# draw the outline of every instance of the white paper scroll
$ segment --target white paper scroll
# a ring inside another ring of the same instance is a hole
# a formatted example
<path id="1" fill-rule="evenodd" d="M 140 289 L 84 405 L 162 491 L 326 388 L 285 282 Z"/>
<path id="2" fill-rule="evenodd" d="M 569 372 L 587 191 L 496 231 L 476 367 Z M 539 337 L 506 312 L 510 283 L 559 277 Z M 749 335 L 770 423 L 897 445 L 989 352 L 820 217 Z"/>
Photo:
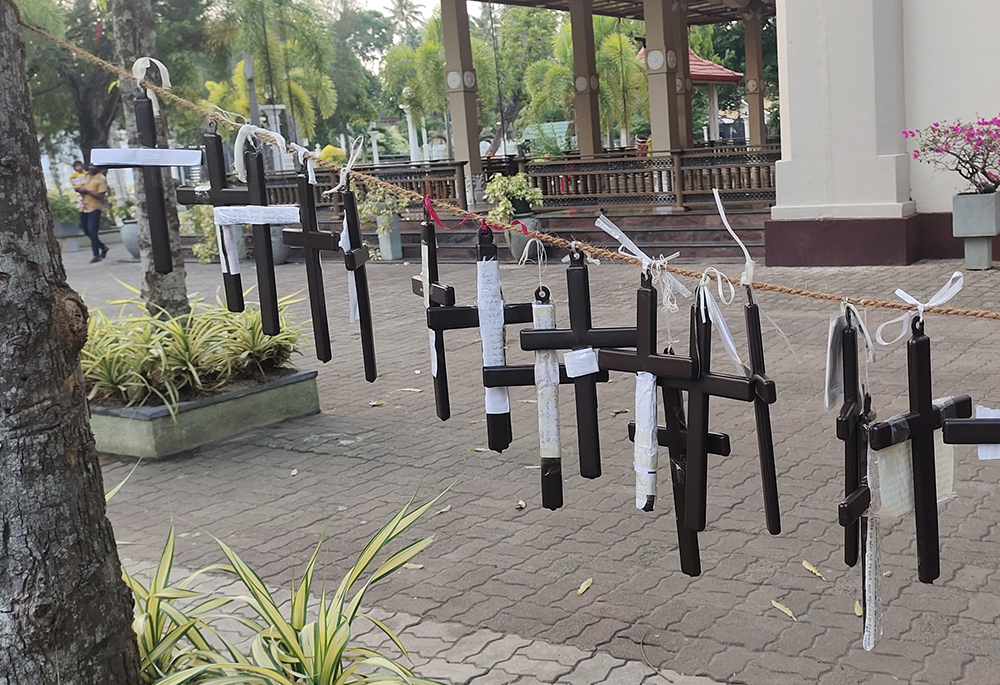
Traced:
<path id="1" fill-rule="evenodd" d="M 978 446 L 978 458 L 981 460 L 995 460 L 1000 459 L 1000 445 L 994 444 L 982 444 Z M 1000 410 L 996 409 L 992 409 L 981 405 L 976 405 L 976 419 L 991 419 L 1000 418 Z"/>
<path id="2" fill-rule="evenodd" d="M 881 594 L 882 567 L 880 558 L 881 536 L 878 518 L 874 516 L 866 517 L 867 532 L 866 543 L 863 552 L 863 580 L 865 591 L 865 616 L 862 640 L 863 648 L 867 651 L 871 651 L 882 633 L 881 616 L 882 612 Z M 871 482 L 872 463 L 869 459 L 869 482 Z"/>
<path id="3" fill-rule="evenodd" d="M 426 242 L 421 242 L 421 276 L 423 296 L 425 310 L 429 309 L 431 304 L 431 286 L 429 274 L 429 248 Z M 436 332 L 432 329 L 428 329 L 429 337 L 429 344 L 431 364 L 431 373 L 433 377 L 437 378 L 438 368 L 438 363 L 436 349 Z"/>
<path id="4" fill-rule="evenodd" d="M 484 366 L 502 366 L 506 364 L 504 349 L 504 310 L 502 297 L 499 264 L 497 260 L 479 260 L 477 264 L 477 305 Z M 504 414 L 510 411 L 507 387 L 485 388 L 486 408 L 487 414 Z"/>
<path id="5" fill-rule="evenodd" d="M 877 452 L 879 496 L 881 503 L 876 515 L 883 517 L 901 517 L 913 511 L 914 505 L 911 441 L 907 440 Z M 948 499 L 954 495 L 954 446 L 943 443 L 943 434 L 936 430 L 934 437 L 936 487 L 938 502 Z"/>
<path id="6" fill-rule="evenodd" d="M 201 150 L 192 150 L 157 148 L 100 148 L 91 150 L 91 161 L 95 166 L 164 167 L 181 166 L 185 167 L 201 165 L 202 154 Z"/>
<path id="7" fill-rule="evenodd" d="M 636 475 L 636 490 L 635 495 L 636 507 L 641 510 L 646 508 L 651 497 L 655 498 L 657 490 L 657 464 L 658 460 L 656 378 L 649 372 L 641 371 L 636 374 L 635 408 L 636 416 L 635 422 L 636 426 L 634 445 L 634 468 Z"/>
<path id="8" fill-rule="evenodd" d="M 349 319 L 351 323 L 356 323 L 359 319 L 359 306 L 357 290 L 357 282 L 358 274 L 354 271 L 348 271 L 347 276 L 349 300 Z M 352 247 L 347 225 L 347 218 L 345 217 L 343 221 L 343 228 L 340 237 L 340 245 L 345 254 L 351 251 Z"/>
<path id="9" fill-rule="evenodd" d="M 294 224 L 300 223 L 300 216 L 299 207 L 295 205 L 274 205 L 266 206 L 248 205 L 246 206 L 233 206 L 215 207 L 213 212 L 215 223 L 219 225 L 244 224 L 259 225 L 269 224 L 273 225 Z"/>
<path id="10" fill-rule="evenodd" d="M 535 354 L 534 375 L 536 386 L 540 456 L 542 460 L 561 461 L 561 444 L 559 424 L 558 392 L 559 386 L 559 369 L 557 353 L 553 350 L 537 350 Z M 532 305 L 534 330 L 550 330 L 556 328 L 554 304 L 537 302 Z"/>
<path id="11" fill-rule="evenodd" d="M 233 275 L 240 274 L 239 243 L 242 238 L 242 231 L 241 226 L 230 224 L 226 225 L 217 225 L 216 230 L 222 273 Z"/>
<path id="12" fill-rule="evenodd" d="M 569 378 L 575 378 L 597 373 L 599 372 L 598 358 L 595 350 L 591 347 L 566 352 L 563 356 L 566 373 Z"/>

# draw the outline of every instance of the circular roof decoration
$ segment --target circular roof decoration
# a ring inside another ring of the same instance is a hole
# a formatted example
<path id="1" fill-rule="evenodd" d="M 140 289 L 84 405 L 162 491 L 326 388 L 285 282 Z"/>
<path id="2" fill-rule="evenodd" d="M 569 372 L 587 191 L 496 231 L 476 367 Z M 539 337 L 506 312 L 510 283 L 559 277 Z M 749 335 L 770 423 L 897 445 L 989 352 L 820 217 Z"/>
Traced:
<path id="1" fill-rule="evenodd" d="M 458 89 L 462 84 L 462 77 L 460 73 L 456 71 L 449 71 L 446 77 L 446 80 L 448 88 L 453 89 Z"/>
<path id="2" fill-rule="evenodd" d="M 675 51 L 671 49 L 667 51 L 666 59 L 667 67 L 672 70 L 676 68 L 677 64 L 677 56 Z"/>
<path id="3" fill-rule="evenodd" d="M 746 85 L 746 89 L 748 93 L 757 93 L 759 86 L 757 79 L 747 79 Z"/>
<path id="4" fill-rule="evenodd" d="M 464 72 L 463 79 L 464 83 L 467 88 L 473 88 L 476 84 L 476 75 L 472 70 L 468 70 Z"/>
<path id="5" fill-rule="evenodd" d="M 577 91 L 582 92 L 586 91 L 588 84 L 588 80 L 586 76 L 580 75 L 575 78 L 575 87 Z"/>
<path id="6" fill-rule="evenodd" d="M 590 82 L 591 90 L 598 91 L 599 87 L 599 81 L 598 76 L 592 75 L 590 78 Z"/>

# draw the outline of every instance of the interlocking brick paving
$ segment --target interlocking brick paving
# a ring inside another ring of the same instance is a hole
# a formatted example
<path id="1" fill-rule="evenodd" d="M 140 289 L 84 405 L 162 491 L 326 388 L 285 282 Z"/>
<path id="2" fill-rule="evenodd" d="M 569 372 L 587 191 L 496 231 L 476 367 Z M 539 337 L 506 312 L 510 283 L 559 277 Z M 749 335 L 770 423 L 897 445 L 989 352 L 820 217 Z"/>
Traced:
<path id="1" fill-rule="evenodd" d="M 462 683 L 661 683 L 641 655 L 658 668 L 717 681 L 755 683 L 1000 683 L 1000 501 L 993 495 L 1000 466 L 978 461 L 973 447 L 956 447 L 956 495 L 940 512 L 942 576 L 933 586 L 917 582 L 912 516 L 886 525 L 883 553 L 884 636 L 871 654 L 862 650 L 854 602 L 860 598 L 859 570 L 845 568 L 836 508 L 843 492 L 843 445 L 834 438 L 834 414 L 821 411 L 827 323 L 836 304 L 761 292 L 756 299 L 792 340 L 795 356 L 765 322 L 768 371 L 778 386 L 778 402 L 772 409 L 783 531 L 774 538 L 764 528 L 752 408 L 739 402 L 712 401 L 712 428 L 732 435 L 732 455 L 710 458 L 707 529 L 701 537 L 704 574 L 696 580 L 680 574 L 672 508 L 666 495 L 652 514 L 634 509 L 632 453 L 625 426 L 632 414 L 634 383 L 622 373 L 599 390 L 604 477 L 588 482 L 577 471 L 572 390 L 562 391 L 566 505 L 555 513 L 541 508 L 533 389 L 511 388 L 515 440 L 503 454 L 471 450 L 486 446 L 479 344 L 475 330 L 446 334 L 454 416 L 444 423 L 434 416 L 423 308 L 408 282 L 420 265 L 374 264 L 369 270 L 381 377 L 371 386 L 363 378 L 357 327 L 347 322 L 342 263 L 332 259 L 325 263 L 335 359 L 324 367 L 306 353 L 299 365 L 319 369 L 322 414 L 241 435 L 180 458 L 142 465 L 108 508 L 124 556 L 139 563 L 154 557 L 172 520 L 178 529 L 178 564 L 194 569 L 222 558 L 211 536 L 227 541 L 273 585 L 286 584 L 324 534 L 328 536 L 320 562 L 329 577 L 340 577 L 378 526 L 415 494 L 419 500 L 443 493 L 439 505 L 414 527 L 414 536 L 433 534 L 437 540 L 417 559 L 424 567 L 403 570 L 371 589 L 370 603 L 389 614 L 413 618 L 408 634 L 427 674 Z M 997 322 L 930 315 L 935 396 L 967 393 L 987 405 L 1000 406 Z M 756 279 L 838 293 L 888 298 L 897 286 L 924 300 L 938 290 L 959 262 L 927 262 L 907 267 L 853 268 L 757 268 Z M 625 325 L 633 322 L 636 266 L 604 264 L 591 268 L 596 325 Z M 111 277 L 138 284 L 139 265 L 113 261 L 91 266 L 79 253 L 66 256 L 70 281 L 93 307 L 126 294 Z M 869 378 L 880 418 L 906 408 L 905 343 L 878 350 Z M 1000 273 L 967 273 L 966 288 L 952 301 L 954 305 L 1000 310 Z M 537 270 L 502 266 L 506 297 L 522 301 L 537 287 Z M 189 289 L 213 300 L 221 284 L 218 265 L 188 264 Z M 442 279 L 456 286 L 460 303 L 474 303 L 475 266 L 442 264 Z M 280 293 L 305 292 L 304 267 L 291 263 L 276 267 Z M 543 276 L 566 322 L 565 277 L 561 265 L 551 264 Z M 132 466 L 127 461 L 106 459 L 105 481 L 116 484 Z M 671 335 L 686 347 L 687 315 L 670 317 Z M 509 363 L 530 363 L 509 330 Z M 740 308 L 725 308 L 738 342 L 743 339 Z M 814 577 L 801 566 L 804 559 L 817 566 L 827 579 Z M 793 610 L 796 622 L 771 607 L 773 599 Z M 898 313 L 871 311 L 872 327 Z M 292 319 L 309 317 L 304 301 L 293 308 Z M 667 316 L 660 314 L 660 341 L 667 340 Z M 587 577 L 595 582 L 582 596 L 576 590 Z M 726 370 L 721 347 L 716 368 Z"/>

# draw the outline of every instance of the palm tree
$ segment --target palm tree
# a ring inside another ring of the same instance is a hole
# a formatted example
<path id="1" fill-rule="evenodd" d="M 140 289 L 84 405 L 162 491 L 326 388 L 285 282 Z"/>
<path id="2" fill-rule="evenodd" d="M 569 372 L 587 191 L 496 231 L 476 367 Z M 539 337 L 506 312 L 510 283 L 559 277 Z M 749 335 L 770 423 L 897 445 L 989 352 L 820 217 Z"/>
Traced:
<path id="1" fill-rule="evenodd" d="M 600 93 L 602 126 L 607 130 L 619 129 L 620 140 L 623 147 L 628 145 L 629 131 L 633 123 L 648 118 L 648 85 L 642 64 L 636 58 L 639 49 L 634 41 L 623 32 L 615 32 L 606 36 L 600 45 L 596 56 L 598 75 L 601 85 Z"/>
<path id="2" fill-rule="evenodd" d="M 421 8 L 414 0 L 392 0 L 388 12 L 392 25 L 392 32 L 399 42 L 415 48 L 420 41 L 420 29 L 423 24 Z"/>

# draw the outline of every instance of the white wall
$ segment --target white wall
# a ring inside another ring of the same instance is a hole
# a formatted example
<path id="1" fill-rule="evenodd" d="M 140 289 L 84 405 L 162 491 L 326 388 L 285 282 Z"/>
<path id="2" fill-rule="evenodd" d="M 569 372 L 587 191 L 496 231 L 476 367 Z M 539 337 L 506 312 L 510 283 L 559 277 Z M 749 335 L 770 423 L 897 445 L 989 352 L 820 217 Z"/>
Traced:
<path id="1" fill-rule="evenodd" d="M 936 121 L 959 118 L 973 121 L 978 115 L 991 118 L 1000 113 L 1000 0 L 904 0 L 905 108 L 906 129 L 922 129 Z M 951 196 L 966 189 L 964 180 L 953 172 L 934 172 L 929 165 L 911 159 L 910 180 L 912 196 L 919 212 L 951 212 Z M 911 140 L 908 149 L 912 151 L 913 145 Z"/>

